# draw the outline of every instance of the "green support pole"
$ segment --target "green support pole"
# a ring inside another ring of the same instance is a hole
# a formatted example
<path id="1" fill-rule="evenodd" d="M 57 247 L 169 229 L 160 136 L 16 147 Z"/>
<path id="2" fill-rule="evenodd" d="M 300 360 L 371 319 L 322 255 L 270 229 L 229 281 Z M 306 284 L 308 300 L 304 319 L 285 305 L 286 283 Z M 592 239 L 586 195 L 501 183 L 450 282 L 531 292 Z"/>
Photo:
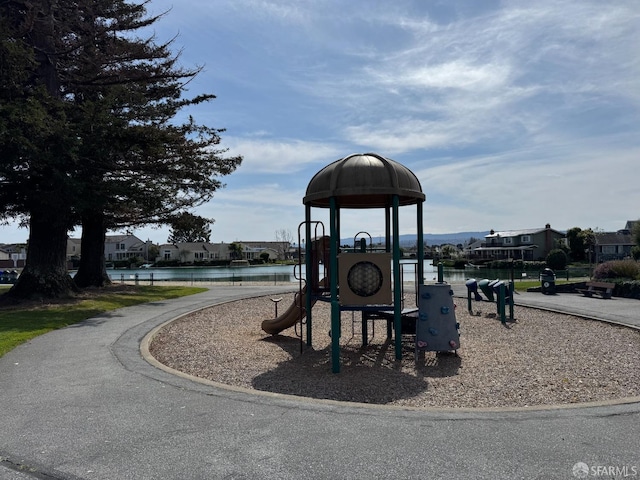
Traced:
<path id="1" fill-rule="evenodd" d="M 391 253 L 391 210 L 389 206 L 385 206 L 385 252 Z"/>
<path id="2" fill-rule="evenodd" d="M 418 202 L 417 207 L 417 231 L 418 235 L 417 244 L 417 258 L 418 262 L 417 273 L 417 280 L 419 285 L 424 284 L 424 240 L 423 217 L 423 202 Z M 418 290 L 418 286 L 416 286 L 416 295 Z"/>
<path id="3" fill-rule="evenodd" d="M 399 199 L 398 195 L 393 195 L 393 267 L 394 301 L 394 318 L 395 340 L 395 356 L 398 360 L 402 358 L 402 334 L 401 330 L 402 294 L 402 287 L 400 281 L 400 256 L 399 233 Z"/>
<path id="4" fill-rule="evenodd" d="M 437 268 L 437 282 L 440 283 L 444 283 L 444 266 L 442 262 L 439 262 Z"/>
<path id="5" fill-rule="evenodd" d="M 498 306 L 500 317 L 501 323 L 504 324 L 506 323 L 506 312 L 505 303 L 506 291 L 506 287 L 504 283 L 500 283 L 499 288 L 498 300 L 499 308 Z"/>
<path id="6" fill-rule="evenodd" d="M 340 373 L 340 308 L 338 300 L 337 269 L 338 269 L 337 254 L 338 233 L 337 228 L 336 201 L 335 197 L 331 197 L 330 200 L 330 282 L 331 306 L 331 345 L 332 373 Z"/>
<path id="7" fill-rule="evenodd" d="M 510 284 L 510 289 L 509 310 L 509 318 L 512 323 L 514 320 L 514 302 L 515 284 L 513 280 L 512 280 Z"/>
<path id="8" fill-rule="evenodd" d="M 310 205 L 305 205 L 305 234 L 306 238 L 305 251 L 305 275 L 307 290 L 305 308 L 307 319 L 307 329 L 306 327 L 307 337 L 306 342 L 307 346 L 312 346 L 312 300 L 311 296 L 312 274 L 313 267 L 312 264 L 312 251 L 311 228 L 311 209 Z"/>

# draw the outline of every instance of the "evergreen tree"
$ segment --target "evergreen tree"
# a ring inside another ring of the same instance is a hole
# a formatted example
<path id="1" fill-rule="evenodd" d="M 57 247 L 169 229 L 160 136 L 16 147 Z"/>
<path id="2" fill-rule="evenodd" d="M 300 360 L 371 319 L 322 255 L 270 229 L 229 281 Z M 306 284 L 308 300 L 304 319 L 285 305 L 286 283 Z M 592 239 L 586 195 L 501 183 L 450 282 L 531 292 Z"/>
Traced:
<path id="1" fill-rule="evenodd" d="M 23 218 L 29 224 L 28 257 L 21 275 L 8 294 L 16 297 L 35 296 L 57 296 L 69 294 L 75 288 L 66 268 L 66 250 L 67 232 L 73 225 L 73 174 L 76 163 L 79 141 L 67 117 L 61 74 L 68 67 L 71 54 L 64 45 L 74 24 L 72 19 L 66 20 L 72 10 L 71 5 L 48 1 L 0 1 L 0 126 L 0 149 L 2 156 L 0 167 L 0 208 L 2 217 Z"/>
<path id="2" fill-rule="evenodd" d="M 234 243 L 229 244 L 228 249 L 233 260 L 241 259 L 242 257 L 243 249 L 243 245 L 242 244 L 237 242 L 232 242 Z"/>
<path id="3" fill-rule="evenodd" d="M 182 98 L 185 84 L 199 72 L 177 67 L 178 57 L 170 52 L 170 43 L 157 45 L 154 38 L 141 39 L 135 35 L 139 29 L 153 24 L 160 17 L 146 17 L 144 4 L 131 4 L 121 0 L 76 1 L 68 10 L 55 1 L 38 0 L 33 2 L 10 1 L 0 4 L 2 16 L 12 20 L 2 37 L 3 59 L 13 60 L 14 68 L 0 74 L 9 79 L 37 111 L 28 117 L 30 130 L 14 118 L 9 126 L 27 133 L 35 129 L 40 136 L 25 135 L 22 147 L 0 171 L 0 182 L 10 184 L 13 191 L 3 191 L 4 196 L 14 195 L 16 202 L 4 205 L 4 216 L 29 216 L 31 229 L 29 256 L 42 271 L 33 273 L 35 282 L 25 282 L 32 275 L 27 267 L 12 292 L 20 297 L 39 291 L 43 295 L 62 294 L 73 288 L 64 269 L 67 231 L 79 222 L 83 225 L 82 256 L 76 283 L 82 286 L 100 286 L 108 282 L 104 262 L 104 239 L 107 228 L 165 222 L 173 212 L 208 201 L 221 183 L 218 177 L 232 173 L 241 161 L 240 157 L 224 158 L 225 151 L 217 148 L 222 130 L 199 125 L 191 117 L 182 124 L 171 123 L 181 109 L 214 99 L 214 95 L 202 95 L 189 99 Z M 51 269 L 52 259 L 44 263 L 36 254 L 42 246 L 50 250 L 52 237 L 41 232 L 55 222 L 57 277 L 43 277 L 43 273 Z M 3 95 L 1 107 L 23 111 L 18 95 Z M 48 187 L 28 188 L 26 178 L 35 178 Z M 3 152 L 10 139 L 2 135 L 0 142 Z M 44 120 L 51 133 L 41 127 Z"/>
<path id="4" fill-rule="evenodd" d="M 210 242 L 211 230 L 210 225 L 214 220 L 191 214 L 187 212 L 176 215 L 170 220 L 171 230 L 167 241 L 172 244 L 192 242 Z"/>
<path id="5" fill-rule="evenodd" d="M 575 261 L 580 261 L 585 259 L 585 251 L 584 236 L 579 234 L 582 232 L 582 229 L 578 227 L 573 227 L 567 231 L 566 236 L 569 248 L 570 254 L 571 259 Z"/>

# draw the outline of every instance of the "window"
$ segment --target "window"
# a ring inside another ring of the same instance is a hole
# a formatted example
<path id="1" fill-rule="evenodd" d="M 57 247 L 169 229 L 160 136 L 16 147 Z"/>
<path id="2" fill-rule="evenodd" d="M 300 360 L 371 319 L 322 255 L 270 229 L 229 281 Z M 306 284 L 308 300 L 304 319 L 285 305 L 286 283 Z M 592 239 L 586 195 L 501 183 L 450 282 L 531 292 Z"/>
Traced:
<path id="1" fill-rule="evenodd" d="M 170 260 L 171 258 L 171 251 L 169 250 L 165 250 L 163 253 L 164 260 Z"/>
<path id="2" fill-rule="evenodd" d="M 522 235 L 520 240 L 522 244 L 523 243 L 530 243 L 531 241 L 531 236 L 529 235 Z"/>
<path id="3" fill-rule="evenodd" d="M 602 248 L 602 253 L 605 254 L 615 254 L 617 249 L 615 245 L 603 245 Z"/>
<path id="4" fill-rule="evenodd" d="M 513 238 L 509 237 L 505 237 L 503 240 L 503 241 L 505 245 L 509 245 L 513 244 Z"/>

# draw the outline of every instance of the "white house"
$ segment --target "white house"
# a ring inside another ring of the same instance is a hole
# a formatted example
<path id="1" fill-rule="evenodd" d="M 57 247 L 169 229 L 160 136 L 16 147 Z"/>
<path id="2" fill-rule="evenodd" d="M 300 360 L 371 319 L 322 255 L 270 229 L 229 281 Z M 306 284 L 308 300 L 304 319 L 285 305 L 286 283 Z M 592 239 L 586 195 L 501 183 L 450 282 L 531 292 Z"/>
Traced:
<path id="1" fill-rule="evenodd" d="M 159 255 L 155 261 L 178 261 L 182 263 L 194 263 L 212 261 L 231 261 L 233 258 L 229 243 L 191 242 L 171 244 L 163 244 L 159 246 Z M 259 260 L 264 253 L 269 254 L 269 259 L 283 259 L 287 253 L 287 250 L 277 249 L 274 247 L 280 247 L 281 242 L 233 242 L 241 245 L 242 249 L 241 260 Z"/>
<path id="2" fill-rule="evenodd" d="M 106 261 L 116 261 L 125 260 L 131 257 L 137 257 L 149 260 L 148 259 L 149 247 L 154 244 L 150 241 L 144 242 L 134 235 L 128 234 L 124 234 L 122 235 L 107 235 L 105 239 L 105 251 L 104 253 Z"/>

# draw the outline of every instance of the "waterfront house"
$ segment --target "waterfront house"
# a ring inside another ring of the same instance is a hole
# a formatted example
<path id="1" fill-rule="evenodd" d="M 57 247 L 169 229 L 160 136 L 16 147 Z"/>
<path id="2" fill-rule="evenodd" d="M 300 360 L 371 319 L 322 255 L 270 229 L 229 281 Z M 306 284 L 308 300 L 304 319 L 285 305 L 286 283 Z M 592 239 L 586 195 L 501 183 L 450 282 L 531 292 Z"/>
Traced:
<path id="1" fill-rule="evenodd" d="M 615 232 L 595 232 L 594 259 L 596 263 L 614 260 L 619 260 L 631 257 L 631 250 L 636 243 L 633 234 L 633 228 L 637 221 L 627 221 L 624 229 L 619 230 Z"/>
<path id="2" fill-rule="evenodd" d="M 548 223 L 544 228 L 497 231 L 491 230 L 479 247 L 473 249 L 474 258 L 486 260 L 492 260 L 515 259 L 527 261 L 544 260 L 550 251 L 558 247 L 560 243 L 565 241 L 565 233 L 552 229 Z"/>

